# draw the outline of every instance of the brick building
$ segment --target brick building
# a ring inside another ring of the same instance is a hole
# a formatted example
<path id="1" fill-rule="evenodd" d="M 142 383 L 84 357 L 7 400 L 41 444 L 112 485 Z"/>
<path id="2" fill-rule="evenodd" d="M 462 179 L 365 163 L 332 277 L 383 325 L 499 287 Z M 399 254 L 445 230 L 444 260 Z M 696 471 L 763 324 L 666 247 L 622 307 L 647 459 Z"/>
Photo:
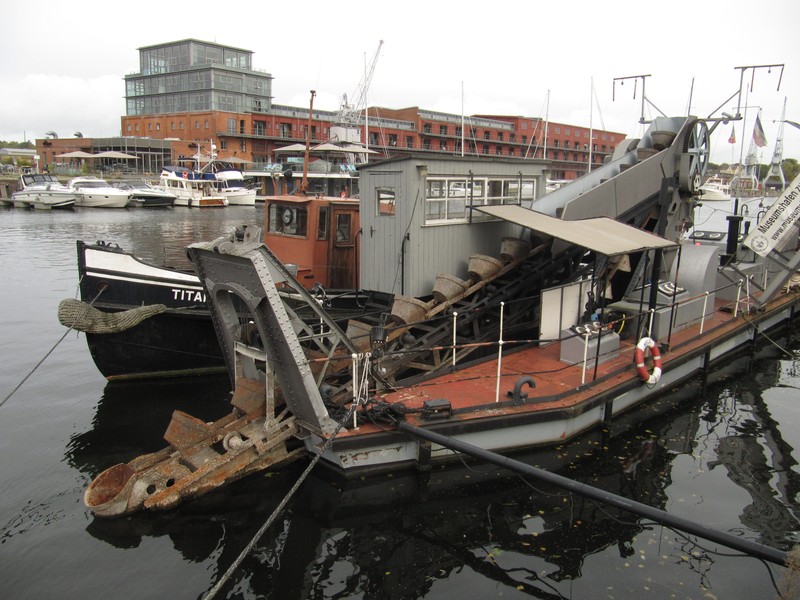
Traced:
<path id="1" fill-rule="evenodd" d="M 354 140 L 352 127 L 344 137 L 342 117 L 338 112 L 314 109 L 309 121 L 309 107 L 295 107 L 273 104 L 271 74 L 253 68 L 252 51 L 191 39 L 140 48 L 140 72 L 125 76 L 126 115 L 121 117 L 121 130 L 127 151 L 138 157 L 137 147 L 147 140 L 162 140 L 169 143 L 169 153 L 163 152 L 157 160 L 151 155 L 136 162 L 144 170 L 158 170 L 162 164 L 176 164 L 197 154 L 209 153 L 214 143 L 218 159 L 242 163 L 248 169 L 263 170 L 284 157 L 275 151 L 292 144 L 305 142 L 309 125 L 312 145 L 330 141 L 359 141 L 386 158 L 412 151 L 439 156 L 508 157 L 546 159 L 550 179 L 573 179 L 587 172 L 590 155 L 593 166 L 601 164 L 624 137 L 621 133 L 594 130 L 590 136 L 589 128 L 557 123 L 546 124 L 540 119 L 520 116 L 482 115 L 464 116 L 431 111 L 415 107 L 396 109 L 369 107 L 367 117 L 362 112 Z M 37 148 L 45 165 L 56 162 L 55 156 L 70 144 L 64 140 L 37 140 Z M 80 140 L 82 149 L 92 141 Z"/>

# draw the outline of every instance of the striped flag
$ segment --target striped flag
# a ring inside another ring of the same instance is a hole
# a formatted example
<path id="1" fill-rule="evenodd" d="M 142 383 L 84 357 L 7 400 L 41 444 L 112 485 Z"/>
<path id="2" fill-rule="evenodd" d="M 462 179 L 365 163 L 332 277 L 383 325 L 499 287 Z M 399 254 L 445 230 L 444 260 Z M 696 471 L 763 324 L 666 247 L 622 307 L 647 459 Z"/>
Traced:
<path id="1" fill-rule="evenodd" d="M 753 137 L 755 144 L 759 147 L 763 147 L 767 145 L 767 141 L 760 120 L 760 115 L 758 115 L 755 124 L 754 128 Z"/>

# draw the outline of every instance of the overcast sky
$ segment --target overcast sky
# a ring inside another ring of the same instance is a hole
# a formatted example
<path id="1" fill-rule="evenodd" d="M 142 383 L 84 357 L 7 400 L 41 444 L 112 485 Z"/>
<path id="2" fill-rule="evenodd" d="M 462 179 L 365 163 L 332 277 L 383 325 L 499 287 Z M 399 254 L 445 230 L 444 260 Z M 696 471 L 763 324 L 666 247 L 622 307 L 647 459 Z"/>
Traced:
<path id="1" fill-rule="evenodd" d="M 234 3 L 201 0 L 179 3 L 145 0 L 122 4 L 87 0 L 41 0 L 33 4 L 18 2 L 3 4 L 0 43 L 0 140 L 22 141 L 45 137 L 47 130 L 69 138 L 78 130 L 86 137 L 120 135 L 120 118 L 125 112 L 123 75 L 139 71 L 138 48 L 192 37 L 254 51 L 253 67 L 272 74 L 274 103 L 307 107 L 311 88 L 316 90 L 315 108 L 337 111 L 344 93 L 351 98 L 383 39 L 368 96 L 369 104 L 397 108 L 412 106 L 458 114 L 501 114 L 523 115 L 621 132 L 632 137 L 640 136 L 641 82 L 635 88 L 633 79 L 614 86 L 613 78 L 646 75 L 646 99 L 669 116 L 687 114 L 691 97 L 691 114 L 707 118 L 715 110 L 733 113 L 741 66 L 786 63 L 779 91 L 777 70 L 747 70 L 745 80 L 754 90 L 742 92 L 742 106 L 760 107 L 768 145 L 761 152 L 761 162 L 771 161 L 783 102 L 787 98 L 786 119 L 800 122 L 800 3 L 796 0 L 672 0 L 668 2 L 573 0 L 569 2 L 432 2 L 329 1 Z M 741 141 L 752 139 L 755 108 L 749 108 L 746 123 L 735 123 L 737 145 L 728 144 L 732 125 L 721 125 L 712 138 L 712 161 L 738 161 Z M 784 158 L 800 158 L 800 130 L 786 124 L 784 134 Z M 646 119 L 659 113 L 649 106 Z"/>

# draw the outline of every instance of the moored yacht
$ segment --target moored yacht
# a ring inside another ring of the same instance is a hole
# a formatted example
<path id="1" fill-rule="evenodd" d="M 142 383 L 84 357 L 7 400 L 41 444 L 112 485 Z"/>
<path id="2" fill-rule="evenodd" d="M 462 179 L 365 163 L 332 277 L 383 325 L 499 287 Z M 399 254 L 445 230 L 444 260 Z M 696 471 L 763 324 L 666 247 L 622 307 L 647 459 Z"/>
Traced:
<path id="1" fill-rule="evenodd" d="M 83 207 L 108 208 L 124 208 L 129 204 L 130 200 L 129 191 L 113 187 L 107 181 L 91 176 L 83 176 L 74 178 L 70 180 L 68 186 L 76 195 L 76 206 Z"/>
<path id="2" fill-rule="evenodd" d="M 12 196 L 10 202 L 14 207 L 25 208 L 32 207 L 36 209 L 67 208 L 74 206 L 77 198 L 76 194 L 69 188 L 60 183 L 53 175 L 36 173 L 22 175 L 18 182 L 18 189 Z"/>
<path id="3" fill-rule="evenodd" d="M 203 179 L 198 177 L 196 173 L 183 167 L 165 166 L 161 173 L 159 185 L 154 187 L 173 193 L 176 197 L 174 206 L 203 207 L 223 207 L 228 205 L 229 201 L 216 188 L 213 181 Z"/>

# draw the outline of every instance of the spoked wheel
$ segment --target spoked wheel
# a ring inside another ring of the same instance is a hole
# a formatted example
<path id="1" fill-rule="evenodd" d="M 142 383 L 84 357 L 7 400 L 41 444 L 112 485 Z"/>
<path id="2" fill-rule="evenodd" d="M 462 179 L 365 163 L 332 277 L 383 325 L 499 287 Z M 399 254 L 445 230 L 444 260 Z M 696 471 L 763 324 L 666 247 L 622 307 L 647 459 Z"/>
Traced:
<path id="1" fill-rule="evenodd" d="M 710 156 L 710 137 L 706 122 L 702 120 L 696 120 L 692 126 L 691 130 L 684 141 L 683 152 L 681 156 L 679 180 L 681 189 L 693 194 L 699 189 L 702 177 L 706 172 Z"/>

